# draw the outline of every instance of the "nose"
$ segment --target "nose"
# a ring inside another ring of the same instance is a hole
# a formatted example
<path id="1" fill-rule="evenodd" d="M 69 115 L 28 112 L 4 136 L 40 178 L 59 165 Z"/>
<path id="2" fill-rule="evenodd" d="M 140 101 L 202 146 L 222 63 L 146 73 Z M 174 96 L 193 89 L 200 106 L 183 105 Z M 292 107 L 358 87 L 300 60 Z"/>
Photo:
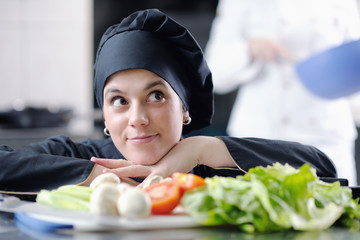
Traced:
<path id="1" fill-rule="evenodd" d="M 149 121 L 147 112 L 145 108 L 145 107 L 140 104 L 132 104 L 129 111 L 129 125 L 135 127 L 144 126 L 148 125 Z"/>

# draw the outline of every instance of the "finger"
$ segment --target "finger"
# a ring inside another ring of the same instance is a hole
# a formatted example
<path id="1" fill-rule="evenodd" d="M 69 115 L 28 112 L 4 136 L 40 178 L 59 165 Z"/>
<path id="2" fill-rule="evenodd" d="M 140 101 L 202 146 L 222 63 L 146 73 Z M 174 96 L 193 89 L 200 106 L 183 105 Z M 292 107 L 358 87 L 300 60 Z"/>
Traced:
<path id="1" fill-rule="evenodd" d="M 252 52 L 252 58 L 258 60 L 263 60 L 264 56 L 263 58 L 263 50 L 258 48 L 257 49 L 253 49 Z"/>
<path id="2" fill-rule="evenodd" d="M 274 49 L 268 49 L 264 50 L 262 57 L 262 60 L 267 61 L 273 61 L 275 58 L 275 54 L 273 50 Z"/>
<path id="3" fill-rule="evenodd" d="M 102 166 L 109 168 L 119 168 L 129 166 L 133 165 L 132 164 L 131 162 L 123 159 L 106 159 L 102 158 L 92 157 L 91 160 L 92 161 Z"/>
<path id="4" fill-rule="evenodd" d="M 273 48 L 278 58 L 282 58 L 286 60 L 290 60 L 292 58 L 291 53 L 287 50 L 289 49 L 287 49 L 281 45 L 276 43 L 273 43 Z"/>
<path id="5" fill-rule="evenodd" d="M 151 172 L 152 167 L 148 166 L 136 165 L 130 165 L 132 166 L 119 167 L 121 168 L 106 169 L 105 172 L 111 172 L 115 174 L 121 178 L 124 177 L 139 177 L 143 178 L 148 176 Z"/>
<path id="6" fill-rule="evenodd" d="M 136 187 L 134 186 L 139 186 L 140 183 L 130 178 L 120 178 L 120 182 L 129 184 L 130 185 Z"/>
<path id="7" fill-rule="evenodd" d="M 255 59 L 263 61 L 272 61 L 274 58 L 274 50 L 275 49 L 271 48 L 270 44 L 266 43 L 258 43 L 257 46 L 252 49 L 252 55 L 253 59 Z"/>
<path id="8" fill-rule="evenodd" d="M 293 60 L 293 56 L 292 55 L 287 49 L 283 49 L 280 53 L 280 56 L 286 60 L 290 60 L 291 61 Z"/>

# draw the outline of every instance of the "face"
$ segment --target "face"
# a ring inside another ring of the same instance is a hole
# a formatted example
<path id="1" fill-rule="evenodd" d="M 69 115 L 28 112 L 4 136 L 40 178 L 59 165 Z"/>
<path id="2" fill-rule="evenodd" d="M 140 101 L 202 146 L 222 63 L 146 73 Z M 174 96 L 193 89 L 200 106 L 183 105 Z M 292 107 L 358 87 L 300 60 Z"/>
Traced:
<path id="1" fill-rule="evenodd" d="M 158 161 L 178 142 L 181 137 L 183 121 L 186 116 L 187 112 L 184 112 L 182 102 L 175 92 L 167 82 L 155 74 L 149 71 L 141 69 L 132 69 L 118 72 L 110 76 L 104 88 L 104 100 L 103 111 L 105 120 L 105 124 L 109 131 L 112 139 L 115 145 L 122 154 L 129 160 L 137 164 L 148 165 L 152 165 Z"/>

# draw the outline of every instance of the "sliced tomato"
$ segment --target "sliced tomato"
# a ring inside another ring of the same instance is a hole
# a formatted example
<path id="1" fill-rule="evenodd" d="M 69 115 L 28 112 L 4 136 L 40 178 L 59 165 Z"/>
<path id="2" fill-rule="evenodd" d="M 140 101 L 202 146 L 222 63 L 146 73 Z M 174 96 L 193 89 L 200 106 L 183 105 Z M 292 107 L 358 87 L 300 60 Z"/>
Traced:
<path id="1" fill-rule="evenodd" d="M 169 181 L 165 181 L 157 183 L 155 183 L 144 189 L 145 192 L 150 196 L 152 204 L 152 206 L 151 210 L 152 214 L 170 214 L 173 210 L 180 202 L 180 187 L 175 181 L 171 180 Z"/>
<path id="2" fill-rule="evenodd" d="M 182 196 L 185 192 L 204 185 L 206 184 L 204 178 L 201 177 L 197 175 L 189 173 L 185 173 L 175 172 L 172 175 L 172 179 L 176 182 L 177 182 L 180 187 L 180 195 Z"/>

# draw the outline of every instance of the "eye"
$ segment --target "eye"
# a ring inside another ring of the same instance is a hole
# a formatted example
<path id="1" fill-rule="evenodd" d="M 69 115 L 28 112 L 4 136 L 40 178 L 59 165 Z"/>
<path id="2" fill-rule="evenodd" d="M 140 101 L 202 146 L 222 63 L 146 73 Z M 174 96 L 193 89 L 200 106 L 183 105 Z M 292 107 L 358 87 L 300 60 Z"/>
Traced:
<path id="1" fill-rule="evenodd" d="M 128 104 L 127 100 L 125 98 L 118 96 L 117 96 L 113 98 L 112 99 L 111 101 L 114 106 L 117 107 L 123 106 Z"/>
<path id="2" fill-rule="evenodd" d="M 165 101 L 164 94 L 160 91 L 153 91 L 155 92 L 150 93 L 149 97 L 149 101 L 152 102 L 163 102 Z"/>

